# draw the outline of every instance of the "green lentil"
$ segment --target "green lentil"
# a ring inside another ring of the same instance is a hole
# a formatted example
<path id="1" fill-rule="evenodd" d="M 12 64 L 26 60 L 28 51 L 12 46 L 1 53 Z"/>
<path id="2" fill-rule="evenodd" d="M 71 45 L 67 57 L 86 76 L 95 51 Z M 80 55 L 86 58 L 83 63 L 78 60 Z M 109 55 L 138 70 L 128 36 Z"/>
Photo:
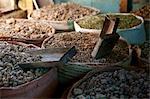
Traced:
<path id="1" fill-rule="evenodd" d="M 105 19 L 103 15 L 97 15 L 95 16 L 90 16 L 80 20 L 81 21 L 76 22 L 83 28 L 92 29 L 102 29 L 103 24 Z M 131 28 L 140 24 L 141 22 L 141 20 L 136 18 L 135 16 L 131 15 L 110 15 L 108 16 L 112 19 L 116 18 L 120 18 L 119 28 L 118 26 L 119 29 L 124 29 Z"/>

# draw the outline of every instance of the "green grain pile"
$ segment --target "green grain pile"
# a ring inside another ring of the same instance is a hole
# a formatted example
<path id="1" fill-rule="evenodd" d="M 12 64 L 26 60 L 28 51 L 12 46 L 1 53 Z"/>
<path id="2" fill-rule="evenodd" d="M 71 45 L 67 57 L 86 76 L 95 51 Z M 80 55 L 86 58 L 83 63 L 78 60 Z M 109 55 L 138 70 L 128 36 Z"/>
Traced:
<path id="1" fill-rule="evenodd" d="M 98 15 L 94 16 L 90 16 L 80 20 L 77 22 L 82 28 L 91 29 L 102 29 L 103 24 L 105 19 L 104 15 Z M 113 19 L 116 18 L 120 18 L 120 20 L 119 27 L 117 28 L 122 29 L 126 29 L 131 28 L 140 24 L 141 22 L 141 20 L 137 19 L 135 16 L 131 15 L 109 15 L 109 17 Z"/>

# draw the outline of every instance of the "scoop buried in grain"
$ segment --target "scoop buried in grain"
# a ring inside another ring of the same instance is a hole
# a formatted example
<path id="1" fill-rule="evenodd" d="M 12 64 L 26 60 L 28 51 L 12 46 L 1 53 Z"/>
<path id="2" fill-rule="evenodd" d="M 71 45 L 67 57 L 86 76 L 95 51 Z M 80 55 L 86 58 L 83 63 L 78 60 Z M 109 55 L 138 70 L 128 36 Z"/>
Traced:
<path id="1" fill-rule="evenodd" d="M 100 37 L 95 46 L 93 50 L 91 55 L 96 59 L 104 58 L 105 57 L 109 55 L 117 42 L 118 41 L 120 36 L 116 33 L 117 28 L 119 23 L 119 19 L 117 18 L 114 20 L 109 19 L 111 18 L 105 17 L 105 21 L 101 32 Z"/>

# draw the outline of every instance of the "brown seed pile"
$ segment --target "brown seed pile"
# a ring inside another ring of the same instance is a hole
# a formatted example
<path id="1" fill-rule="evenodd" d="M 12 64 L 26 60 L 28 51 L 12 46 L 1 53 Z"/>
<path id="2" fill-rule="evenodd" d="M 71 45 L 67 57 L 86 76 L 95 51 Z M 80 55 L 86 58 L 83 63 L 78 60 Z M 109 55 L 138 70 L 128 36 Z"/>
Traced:
<path id="1" fill-rule="evenodd" d="M 95 11 L 95 10 L 80 6 L 80 5 L 73 3 L 63 3 L 61 4 L 51 5 L 44 7 L 39 10 L 35 10 L 33 13 L 31 17 L 35 19 L 43 19 L 55 21 L 73 20 L 84 17 L 85 16 L 94 15 L 92 14 L 97 14 L 98 12 L 99 11 Z"/>
<path id="2" fill-rule="evenodd" d="M 92 52 L 97 41 L 99 37 L 99 34 L 97 33 L 79 33 L 73 32 L 70 32 L 66 33 L 62 33 L 54 34 L 54 37 L 49 40 L 44 46 L 47 48 L 53 48 L 66 47 L 64 48 L 75 46 L 77 48 L 78 52 L 74 57 L 72 61 L 73 62 L 93 62 L 110 63 L 114 63 L 118 62 L 122 60 L 128 56 L 128 47 L 126 43 L 125 42 L 121 42 L 121 41 L 117 43 L 117 44 L 114 48 L 111 54 L 111 55 L 106 58 L 101 59 L 97 60 L 93 59 L 91 55 Z"/>
<path id="3" fill-rule="evenodd" d="M 32 49 L 28 48 L 18 45 L 9 44 L 5 42 L 0 42 L 0 87 L 14 87 L 25 83 L 33 80 L 34 79 L 35 79 L 47 72 L 47 70 L 43 69 L 39 69 L 24 71 L 16 64 L 21 63 L 26 63 L 39 61 L 41 60 L 41 56 L 35 55 L 31 55 L 25 52 L 25 51 L 29 51 Z"/>
<path id="4" fill-rule="evenodd" d="M 4 19 L 2 20 L 1 18 L 0 23 L 0 36 L 13 37 L 19 38 L 30 39 L 39 39 L 44 37 L 48 37 L 48 35 L 52 35 L 50 34 L 54 32 L 54 30 L 51 26 L 44 24 L 39 23 L 41 22 L 35 22 L 31 20 L 18 20 L 11 18 L 13 19 Z"/>
<path id="5" fill-rule="evenodd" d="M 142 71 L 138 72 L 133 71 L 129 71 L 122 69 L 118 70 L 117 70 L 110 72 L 106 72 L 100 73 L 100 72 L 93 75 L 83 81 L 79 84 L 75 86 L 71 92 L 71 94 L 70 99 L 146 99 L 150 97 L 149 95 L 150 91 L 149 82 L 150 79 L 148 73 Z"/>
<path id="6" fill-rule="evenodd" d="M 150 4 L 148 4 L 144 6 L 140 9 L 136 11 L 131 12 L 133 13 L 144 18 L 145 19 L 150 19 Z"/>

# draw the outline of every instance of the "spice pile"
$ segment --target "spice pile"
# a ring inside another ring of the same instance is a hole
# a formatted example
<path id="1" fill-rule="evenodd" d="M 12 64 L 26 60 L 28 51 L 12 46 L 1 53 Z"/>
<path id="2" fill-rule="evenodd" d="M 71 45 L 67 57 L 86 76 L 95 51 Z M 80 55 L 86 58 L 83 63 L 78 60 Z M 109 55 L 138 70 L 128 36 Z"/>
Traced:
<path id="1" fill-rule="evenodd" d="M 49 40 L 46 42 L 45 42 L 44 46 L 47 48 L 53 48 L 66 47 L 64 48 L 75 46 L 77 48 L 78 52 L 73 58 L 71 61 L 74 62 L 92 62 L 109 63 L 115 63 L 121 61 L 125 58 L 128 57 L 128 47 L 126 43 L 124 42 L 119 41 L 114 48 L 110 56 L 107 57 L 102 59 L 96 60 L 92 58 L 91 54 L 97 41 L 99 37 L 99 34 L 97 33 L 80 33 L 72 32 L 68 32 L 66 33 L 62 33 L 54 34 L 54 37 Z"/>
<path id="2" fill-rule="evenodd" d="M 150 93 L 149 86 L 149 76 L 146 72 L 140 71 L 142 72 L 129 71 L 122 69 L 118 70 L 116 70 L 112 72 L 105 72 L 101 73 L 99 72 L 91 76 L 80 83 L 73 88 L 70 98 L 73 99 L 144 99 L 142 98 L 146 99 L 150 97 L 149 94 Z"/>
<path id="3" fill-rule="evenodd" d="M 29 20 L 18 20 L 11 18 L 13 19 L 4 19 L 2 20 L 1 18 L 0 23 L 0 36 L 3 36 L 8 37 L 6 36 L 19 38 L 30 39 L 39 39 L 45 37 L 47 37 L 53 33 L 54 33 L 54 29 L 51 26 L 44 24 L 41 23 L 36 21 L 36 22 Z"/>
<path id="4" fill-rule="evenodd" d="M 144 6 L 140 9 L 136 11 L 130 12 L 133 13 L 144 18 L 145 19 L 150 19 L 150 4 L 148 4 Z"/>
<path id="5" fill-rule="evenodd" d="M 37 19 L 43 19 L 55 21 L 73 20 L 75 20 L 79 18 L 81 18 L 85 16 L 94 15 L 98 13 L 99 12 L 92 9 L 80 6 L 80 5 L 73 3 L 63 3 L 61 4 L 50 5 L 45 7 L 44 7 L 39 10 L 35 10 L 31 16 L 32 18 Z"/>
<path id="6" fill-rule="evenodd" d="M 19 63 L 26 63 L 39 61 L 41 60 L 41 56 L 36 55 L 36 56 L 31 55 L 27 53 L 25 53 L 25 51 L 29 51 L 32 49 L 28 48 L 18 45 L 9 44 L 5 42 L 0 42 L 0 87 L 14 87 L 25 83 L 37 78 L 47 72 L 49 70 L 44 69 L 40 69 L 30 70 L 26 72 L 23 71 L 22 68 L 17 65 Z"/>
<path id="7" fill-rule="evenodd" d="M 97 15 L 93 16 L 89 16 L 82 19 L 77 22 L 79 25 L 80 26 L 83 28 L 90 29 L 102 29 L 103 24 L 105 19 L 104 15 Z M 131 15 L 108 15 L 109 17 L 113 19 L 114 18 L 120 18 L 120 22 L 118 28 L 119 29 L 126 29 L 131 28 L 140 24 L 141 22 L 141 20 L 136 18 L 135 16 Z"/>

